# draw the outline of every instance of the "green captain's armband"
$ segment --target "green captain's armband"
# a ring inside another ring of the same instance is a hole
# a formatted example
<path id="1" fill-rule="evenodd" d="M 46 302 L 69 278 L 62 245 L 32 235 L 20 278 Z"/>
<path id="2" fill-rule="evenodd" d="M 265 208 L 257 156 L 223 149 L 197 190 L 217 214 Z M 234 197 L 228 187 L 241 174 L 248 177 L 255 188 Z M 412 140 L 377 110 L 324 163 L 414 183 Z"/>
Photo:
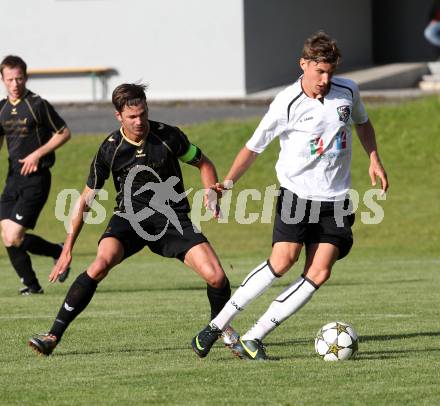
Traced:
<path id="1" fill-rule="evenodd" d="M 179 157 L 179 160 L 185 163 L 191 164 L 195 164 L 199 162 L 201 158 L 201 149 L 196 146 L 192 144 L 191 143 L 188 149 L 185 154 Z"/>

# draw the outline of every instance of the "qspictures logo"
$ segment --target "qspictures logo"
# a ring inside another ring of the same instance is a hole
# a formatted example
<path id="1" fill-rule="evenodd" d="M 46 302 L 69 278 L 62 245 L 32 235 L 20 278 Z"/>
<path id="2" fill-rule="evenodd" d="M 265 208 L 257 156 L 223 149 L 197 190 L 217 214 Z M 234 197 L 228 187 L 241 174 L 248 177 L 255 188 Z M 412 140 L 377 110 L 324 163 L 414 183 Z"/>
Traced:
<path id="1" fill-rule="evenodd" d="M 271 224 L 274 218 L 274 204 L 280 193 L 279 187 L 275 183 L 261 190 L 253 189 L 246 189 L 235 192 L 233 188 L 223 192 L 221 200 L 217 201 L 217 194 L 211 190 L 201 189 L 195 191 L 191 188 L 182 193 L 178 193 L 174 188 L 179 181 L 179 177 L 173 176 L 164 181 L 153 169 L 147 166 L 138 166 L 131 169 L 126 179 L 122 193 L 124 210 L 115 214 L 126 219 L 140 237 L 148 241 L 157 241 L 165 234 L 170 224 L 183 235 L 182 227 L 171 202 L 177 203 L 186 198 L 192 197 L 191 210 L 190 216 L 196 232 L 201 232 L 202 224 L 213 219 L 212 208 L 219 204 L 221 215 L 218 220 L 218 224 L 226 224 L 232 221 L 242 225 L 248 225 L 258 222 L 265 224 Z M 342 227 L 344 217 L 358 211 L 361 199 L 366 209 L 360 210 L 360 221 L 365 224 L 378 224 L 382 222 L 384 217 L 384 208 L 377 202 L 386 200 L 386 196 L 378 189 L 370 189 L 364 192 L 362 196 L 354 189 L 350 189 L 348 193 L 335 201 L 334 217 L 338 227 Z M 66 232 L 70 232 L 71 219 L 75 212 L 75 203 L 80 197 L 80 192 L 74 189 L 64 189 L 58 194 L 55 209 L 55 217 L 64 224 Z M 90 202 L 90 211 L 84 214 L 84 222 L 88 224 L 101 224 L 108 220 L 106 209 L 99 201 L 108 200 L 109 193 L 102 188 L 96 192 Z M 289 197 L 283 200 L 283 213 L 282 220 L 287 224 L 295 224 L 303 221 L 307 200 L 298 198 L 294 204 L 294 199 Z M 149 218 L 158 212 L 166 218 L 163 228 L 156 234 L 149 233 L 145 228 Z M 148 171 L 157 181 L 145 183 L 141 188 L 133 191 L 134 178 L 143 171 Z M 132 199 L 147 191 L 153 191 L 152 196 L 144 208 L 136 212 Z M 310 210 L 310 222 L 319 217 L 320 203 L 314 201 Z M 349 207 L 343 204 L 347 198 L 350 202 Z M 297 205 L 294 211 L 290 210 L 293 204 Z M 208 209 L 204 206 L 208 202 Z"/>
<path id="2" fill-rule="evenodd" d="M 175 191 L 174 187 L 179 181 L 178 176 L 171 176 L 164 182 L 160 177 L 151 167 L 140 165 L 131 169 L 124 184 L 123 197 L 125 212 L 118 212 L 117 215 L 128 220 L 133 228 L 140 237 L 148 241 L 156 241 L 164 235 L 170 223 L 183 235 L 183 230 L 176 213 L 169 203 L 172 201 L 176 203 L 184 199 L 192 190 L 192 188 L 180 194 Z M 167 219 L 165 226 L 162 231 L 155 235 L 149 234 L 140 224 L 157 212 L 161 214 Z M 143 193 L 148 190 L 153 191 L 154 193 L 147 206 L 138 212 L 134 212 L 132 198 Z M 132 194 L 134 178 L 142 171 L 148 171 L 159 181 L 155 182 L 148 182 L 138 190 Z"/>

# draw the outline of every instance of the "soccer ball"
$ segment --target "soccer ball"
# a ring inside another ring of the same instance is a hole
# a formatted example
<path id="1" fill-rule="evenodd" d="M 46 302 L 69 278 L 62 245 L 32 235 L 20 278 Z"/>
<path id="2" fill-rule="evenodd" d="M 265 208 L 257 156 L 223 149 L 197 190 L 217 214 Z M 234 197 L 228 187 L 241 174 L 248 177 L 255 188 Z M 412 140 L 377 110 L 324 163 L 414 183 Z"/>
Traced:
<path id="1" fill-rule="evenodd" d="M 331 361 L 348 360 L 354 356 L 358 349 L 358 338 L 357 334 L 351 325 L 347 323 L 337 321 L 329 323 L 323 326 L 318 332 L 315 339 L 315 349 L 318 355 L 326 361 Z"/>

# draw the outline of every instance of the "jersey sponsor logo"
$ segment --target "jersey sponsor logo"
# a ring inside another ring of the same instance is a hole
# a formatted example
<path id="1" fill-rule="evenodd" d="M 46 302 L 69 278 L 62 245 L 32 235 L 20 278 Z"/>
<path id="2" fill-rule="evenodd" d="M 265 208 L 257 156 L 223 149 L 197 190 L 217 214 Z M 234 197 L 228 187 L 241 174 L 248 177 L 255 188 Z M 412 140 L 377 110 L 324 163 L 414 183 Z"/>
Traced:
<path id="1" fill-rule="evenodd" d="M 322 155 L 324 151 L 324 142 L 322 138 L 320 137 L 318 137 L 313 140 L 310 141 L 309 146 L 310 144 L 310 149 L 311 155 Z"/>
<path id="2" fill-rule="evenodd" d="M 17 220 L 22 220 L 24 216 L 17 213 L 15 216 Z"/>
<path id="3" fill-rule="evenodd" d="M 346 105 L 341 106 L 337 107 L 337 111 L 339 116 L 340 121 L 342 121 L 345 123 L 347 123 L 350 117 L 350 106 Z"/>
<path id="4" fill-rule="evenodd" d="M 346 149 L 346 143 L 347 135 L 346 130 L 343 126 L 338 132 L 336 136 L 336 148 L 337 150 L 341 150 Z"/>
<path id="5" fill-rule="evenodd" d="M 11 111 L 11 115 L 17 115 L 18 113 L 16 108 L 14 107 Z"/>

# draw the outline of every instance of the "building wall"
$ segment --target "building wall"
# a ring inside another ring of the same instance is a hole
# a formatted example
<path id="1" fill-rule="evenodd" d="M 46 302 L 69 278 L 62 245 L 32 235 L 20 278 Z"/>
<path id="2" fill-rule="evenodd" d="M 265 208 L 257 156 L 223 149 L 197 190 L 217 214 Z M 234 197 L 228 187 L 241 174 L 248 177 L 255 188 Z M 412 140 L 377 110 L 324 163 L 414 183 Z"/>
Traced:
<path id="1" fill-rule="evenodd" d="M 146 81 L 149 85 L 149 97 L 156 99 L 232 97 L 242 97 L 245 91 L 244 72 L 243 8 L 241 0 L 220 0 L 216 1 L 184 0 L 8 0 L 12 7 L 2 8 L 2 23 L 0 27 L 0 38 L 6 39 L 0 43 L 0 57 L 10 53 L 21 55 L 31 68 L 94 66 L 108 66 L 117 70 L 117 75 L 110 77 L 109 90 L 123 82 Z M 54 79 L 30 79 L 28 86 L 51 100 L 91 100 L 91 78 L 81 77 Z"/>
<path id="2" fill-rule="evenodd" d="M 198 0 L 3 0 L 2 19 L 0 26 L 0 57 L 10 53 L 21 55 L 31 68 L 106 66 L 116 70 L 108 82 L 107 100 L 116 85 L 125 82 L 143 81 L 149 84 L 148 97 L 155 100 L 182 99 L 238 98 L 252 92 L 289 83 L 300 73 L 298 62 L 304 39 L 318 29 L 323 29 L 337 39 L 343 55 L 340 72 L 380 63 L 418 61 L 434 59 L 434 50 L 422 36 L 431 0 Z M 92 99 L 92 78 L 81 75 L 72 77 L 31 78 L 28 87 L 52 101 L 87 101 Z M 97 94 L 103 94 L 100 82 L 97 82 Z"/>
<path id="3" fill-rule="evenodd" d="M 307 0 L 244 0 L 246 72 L 246 90 L 250 92 L 291 82 L 300 72 L 298 63 L 304 40 L 317 30 L 322 29 L 338 40 L 343 56 L 340 70 L 346 70 L 372 65 L 372 25 L 371 2 L 363 0 L 315 0 L 311 2 Z"/>
<path id="4" fill-rule="evenodd" d="M 373 37 L 374 55 L 374 62 L 378 64 L 384 64 L 396 62 L 407 62 L 428 61 L 437 59 L 440 55 L 440 49 L 430 45 L 424 37 L 424 31 L 429 19 L 429 12 L 433 3 L 433 0 L 373 0 L 373 23 L 375 28 Z"/>

